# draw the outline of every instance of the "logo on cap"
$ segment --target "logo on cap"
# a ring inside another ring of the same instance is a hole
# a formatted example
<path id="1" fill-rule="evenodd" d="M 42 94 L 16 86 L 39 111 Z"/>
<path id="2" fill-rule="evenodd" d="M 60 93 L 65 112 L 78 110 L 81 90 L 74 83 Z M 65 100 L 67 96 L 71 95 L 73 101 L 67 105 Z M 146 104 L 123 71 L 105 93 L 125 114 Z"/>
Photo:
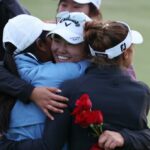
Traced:
<path id="1" fill-rule="evenodd" d="M 124 43 L 120 45 L 120 46 L 122 53 L 125 49 L 126 51 L 126 43 Z"/>
<path id="2" fill-rule="evenodd" d="M 65 26 L 67 27 L 72 24 L 70 23 L 65 22 Z"/>
<path id="3" fill-rule="evenodd" d="M 70 39 L 74 41 L 76 41 L 80 39 L 80 37 L 71 37 Z"/>
<path id="4" fill-rule="evenodd" d="M 76 27 L 79 27 L 80 25 L 79 21 L 75 20 L 72 19 L 68 17 L 69 18 L 64 18 L 59 21 L 59 23 L 60 23 L 64 22 L 64 21 L 70 21 L 74 23 Z M 68 22 L 68 24 L 65 22 L 65 24 L 66 27 L 70 25 L 71 25 L 71 23 L 69 24 Z"/>

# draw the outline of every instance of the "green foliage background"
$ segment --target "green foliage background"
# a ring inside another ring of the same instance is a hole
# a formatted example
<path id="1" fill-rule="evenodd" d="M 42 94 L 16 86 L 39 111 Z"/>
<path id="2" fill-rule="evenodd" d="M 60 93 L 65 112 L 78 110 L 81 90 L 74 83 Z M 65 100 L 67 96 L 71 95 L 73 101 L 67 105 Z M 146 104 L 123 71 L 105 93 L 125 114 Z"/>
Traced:
<path id="1" fill-rule="evenodd" d="M 136 48 L 135 52 L 134 61 L 134 66 L 138 80 L 144 81 L 146 83 L 150 86 L 150 65 L 150 51 L 149 47 L 150 42 L 149 37 L 150 39 L 150 0 L 102 0 L 101 10 L 103 15 L 103 19 L 106 20 L 119 20 L 127 22 L 130 26 L 132 30 L 133 29 L 137 30 L 141 32 L 144 38 L 144 43 L 135 47 Z M 20 0 L 21 3 L 34 15 L 44 20 L 54 19 L 56 12 L 58 0 Z M 149 126 L 150 124 L 150 115 L 149 117 Z"/>

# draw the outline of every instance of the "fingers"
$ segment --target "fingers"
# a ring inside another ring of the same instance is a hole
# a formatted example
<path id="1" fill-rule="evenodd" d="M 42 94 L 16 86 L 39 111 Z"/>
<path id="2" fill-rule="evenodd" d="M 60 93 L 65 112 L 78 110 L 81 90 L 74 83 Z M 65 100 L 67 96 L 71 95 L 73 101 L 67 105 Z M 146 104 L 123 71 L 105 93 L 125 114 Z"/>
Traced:
<path id="1" fill-rule="evenodd" d="M 111 150 L 115 148 L 116 146 L 116 144 L 112 139 L 108 138 L 110 139 L 106 140 L 104 144 L 105 150 Z M 113 147 L 112 148 L 112 146 L 113 146 Z"/>
<path id="2" fill-rule="evenodd" d="M 59 109 L 61 108 L 65 108 L 68 106 L 65 104 L 60 103 L 53 101 L 49 101 L 52 103 L 45 106 L 47 107 L 43 109 L 43 110 L 45 114 L 49 119 L 54 120 L 54 118 L 49 111 L 49 110 L 56 113 L 63 113 L 64 112 L 63 109 Z"/>
<path id="3" fill-rule="evenodd" d="M 46 109 L 43 109 L 43 111 L 47 117 L 51 120 L 54 120 L 54 117 L 50 114 L 52 113 L 48 113 L 50 112 Z"/>
<path id="4" fill-rule="evenodd" d="M 49 97 L 51 97 L 49 98 L 56 101 L 60 101 L 64 102 L 68 101 L 68 98 L 64 97 L 65 96 L 61 96 L 59 95 L 54 93 L 50 93 Z"/>
<path id="5" fill-rule="evenodd" d="M 104 132 L 100 137 L 98 142 L 100 147 L 104 148 L 105 143 L 107 139 L 107 136 L 104 135 Z"/>
<path id="6" fill-rule="evenodd" d="M 55 93 L 60 93 L 62 91 L 60 89 L 52 87 L 47 87 L 48 90 Z"/>
<path id="7" fill-rule="evenodd" d="M 117 147 L 122 147 L 124 143 L 124 140 L 120 133 L 112 131 L 107 131 L 109 130 L 105 131 L 104 131 L 99 138 L 98 142 L 99 146 L 105 149 L 106 150 L 112 150 L 116 148 Z"/>
<path id="8" fill-rule="evenodd" d="M 51 100 L 49 102 L 48 100 L 48 105 L 50 105 L 57 108 L 62 108 L 60 109 L 65 108 L 67 107 L 67 104 L 64 103 Z"/>
<path id="9" fill-rule="evenodd" d="M 47 109 L 53 112 L 58 113 L 63 113 L 64 112 L 63 109 L 60 109 L 51 105 L 47 105 Z"/>
<path id="10" fill-rule="evenodd" d="M 59 91 L 60 92 L 62 91 L 56 88 L 39 87 L 35 87 L 33 91 L 31 97 L 32 99 L 39 108 L 43 110 L 46 115 L 47 116 L 52 120 L 54 119 L 52 115 L 51 114 L 50 112 L 49 114 L 49 110 L 53 112 L 59 113 L 63 113 L 63 108 L 66 108 L 67 106 L 68 105 L 62 102 L 65 102 L 69 100 L 66 97 L 58 95 Z"/>

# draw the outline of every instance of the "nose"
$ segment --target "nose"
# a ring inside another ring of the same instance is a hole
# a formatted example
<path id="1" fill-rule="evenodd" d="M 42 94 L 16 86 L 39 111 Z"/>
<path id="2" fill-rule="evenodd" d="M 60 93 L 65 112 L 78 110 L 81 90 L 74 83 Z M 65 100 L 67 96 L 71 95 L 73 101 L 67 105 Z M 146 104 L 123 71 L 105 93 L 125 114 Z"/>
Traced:
<path id="1" fill-rule="evenodd" d="M 58 52 L 63 54 L 66 53 L 66 45 L 63 41 L 63 44 L 62 42 L 60 47 L 59 45 Z"/>

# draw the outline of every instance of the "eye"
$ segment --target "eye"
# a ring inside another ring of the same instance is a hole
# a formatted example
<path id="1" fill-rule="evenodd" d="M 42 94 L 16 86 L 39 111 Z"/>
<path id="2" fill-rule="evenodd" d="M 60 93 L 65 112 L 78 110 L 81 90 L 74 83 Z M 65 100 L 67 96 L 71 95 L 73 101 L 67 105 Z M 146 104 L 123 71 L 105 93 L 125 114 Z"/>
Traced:
<path id="1" fill-rule="evenodd" d="M 53 41 L 57 43 L 60 43 L 62 40 L 63 39 L 59 36 L 60 35 L 54 34 L 52 36 Z"/>
<path id="2" fill-rule="evenodd" d="M 67 7 L 69 5 L 65 2 L 62 2 L 60 5 L 60 7 Z"/>
<path id="3" fill-rule="evenodd" d="M 77 9 L 79 9 L 83 7 L 79 4 L 74 4 L 73 7 Z"/>
<path id="4" fill-rule="evenodd" d="M 60 43 L 61 41 L 61 40 L 57 38 L 53 38 L 53 41 L 57 43 Z"/>

